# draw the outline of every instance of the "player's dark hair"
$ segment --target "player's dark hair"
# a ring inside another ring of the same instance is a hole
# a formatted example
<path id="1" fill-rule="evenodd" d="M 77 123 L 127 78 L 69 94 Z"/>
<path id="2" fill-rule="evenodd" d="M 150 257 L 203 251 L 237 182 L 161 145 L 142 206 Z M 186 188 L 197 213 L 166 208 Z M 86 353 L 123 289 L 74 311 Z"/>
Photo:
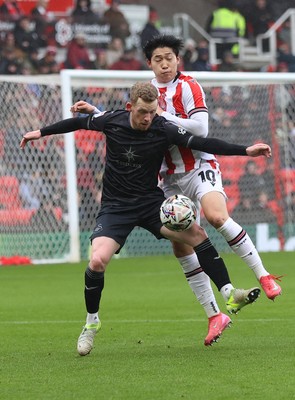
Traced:
<path id="1" fill-rule="evenodd" d="M 130 91 L 130 100 L 132 104 L 135 104 L 140 97 L 143 101 L 150 103 L 157 99 L 158 97 L 158 92 L 154 85 L 148 82 L 137 82 L 137 83 L 133 85 Z"/>
<path id="2" fill-rule="evenodd" d="M 152 55 L 153 53 L 156 48 L 161 48 L 166 47 L 171 48 L 175 55 L 178 57 L 180 50 L 183 48 L 184 44 L 182 40 L 172 35 L 157 35 L 159 36 L 155 36 L 147 42 L 143 48 L 143 52 L 147 60 L 151 61 Z"/>

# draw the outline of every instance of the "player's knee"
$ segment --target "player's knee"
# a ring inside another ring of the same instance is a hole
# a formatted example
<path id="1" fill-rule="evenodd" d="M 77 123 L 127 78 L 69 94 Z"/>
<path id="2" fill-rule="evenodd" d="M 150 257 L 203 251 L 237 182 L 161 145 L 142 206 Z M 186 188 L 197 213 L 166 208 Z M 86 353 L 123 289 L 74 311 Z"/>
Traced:
<path id="1" fill-rule="evenodd" d="M 215 214 L 211 214 L 206 218 L 209 223 L 216 229 L 222 227 L 225 222 L 228 218 L 228 215 L 224 215 L 220 213 L 213 213 Z"/>
<path id="2" fill-rule="evenodd" d="M 90 262 L 91 268 L 95 271 L 100 272 L 104 272 L 106 268 L 107 263 L 103 258 L 99 252 L 93 252 Z"/>
<path id="3" fill-rule="evenodd" d="M 177 242 L 172 242 L 173 250 L 175 257 L 180 258 L 180 257 L 184 257 L 193 253 L 194 253 L 194 251 L 191 246 L 189 246 L 183 243 Z"/>
<path id="4" fill-rule="evenodd" d="M 208 236 L 204 228 L 196 224 L 192 227 L 192 239 L 194 242 L 193 247 L 201 243 L 208 238 Z"/>

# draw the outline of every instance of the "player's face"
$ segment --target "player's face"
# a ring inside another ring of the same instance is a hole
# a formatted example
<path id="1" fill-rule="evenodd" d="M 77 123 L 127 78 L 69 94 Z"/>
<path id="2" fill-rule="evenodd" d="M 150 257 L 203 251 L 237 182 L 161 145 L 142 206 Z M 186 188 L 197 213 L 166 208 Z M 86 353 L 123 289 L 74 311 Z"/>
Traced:
<path id="1" fill-rule="evenodd" d="M 126 108 L 131 111 L 130 116 L 130 122 L 133 129 L 144 131 L 148 130 L 156 114 L 157 109 L 158 101 L 156 100 L 150 103 L 146 102 L 139 98 L 135 104 L 128 103 Z"/>
<path id="2" fill-rule="evenodd" d="M 176 75 L 178 66 L 180 60 L 174 53 L 171 48 L 167 47 L 159 48 L 154 50 L 150 61 L 147 61 L 148 66 L 152 69 L 155 75 L 158 82 L 161 83 L 167 83 L 174 79 Z"/>

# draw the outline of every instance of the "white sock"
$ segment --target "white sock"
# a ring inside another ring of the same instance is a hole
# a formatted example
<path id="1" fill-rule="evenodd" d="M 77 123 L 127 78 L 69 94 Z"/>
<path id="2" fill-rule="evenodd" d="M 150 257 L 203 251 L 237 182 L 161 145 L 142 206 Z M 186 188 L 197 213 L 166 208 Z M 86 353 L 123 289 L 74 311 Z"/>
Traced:
<path id="1" fill-rule="evenodd" d="M 228 218 L 226 222 L 221 227 L 216 230 L 221 233 L 231 248 L 238 256 L 242 258 L 253 272 L 258 280 L 263 276 L 270 275 L 264 267 L 261 259 L 251 239 L 245 230 L 237 223 L 231 218 Z"/>
<path id="2" fill-rule="evenodd" d="M 220 292 L 225 301 L 227 301 L 229 299 L 230 295 L 231 292 L 234 288 L 231 283 L 224 285 L 220 290 Z"/>
<path id="3" fill-rule="evenodd" d="M 210 279 L 202 270 L 198 261 L 198 259 L 195 253 L 193 254 L 178 258 L 180 264 L 188 282 L 191 288 L 197 299 L 203 307 L 206 314 L 209 318 L 220 313 L 220 310 L 218 306 L 210 283 Z"/>
<path id="4" fill-rule="evenodd" d="M 99 321 L 98 313 L 91 313 L 93 314 L 87 313 L 86 324 L 86 325 L 93 324 L 97 324 Z"/>

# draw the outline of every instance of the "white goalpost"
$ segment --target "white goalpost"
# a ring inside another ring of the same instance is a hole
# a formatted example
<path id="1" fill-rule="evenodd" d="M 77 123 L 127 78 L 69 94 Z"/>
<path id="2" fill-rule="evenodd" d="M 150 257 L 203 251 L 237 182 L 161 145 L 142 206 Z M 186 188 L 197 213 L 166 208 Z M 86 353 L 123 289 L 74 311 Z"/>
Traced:
<path id="1" fill-rule="evenodd" d="M 28 256 L 35 262 L 75 262 L 88 257 L 89 238 L 100 204 L 105 151 L 104 135 L 98 132 L 82 131 L 45 138 L 26 147 L 24 151 L 19 150 L 18 145 L 22 134 L 71 116 L 70 107 L 76 101 L 82 99 L 95 105 L 102 110 L 123 108 L 128 99 L 130 87 L 137 81 L 150 81 L 153 76 L 151 71 L 62 70 L 61 75 L 20 77 L 15 76 L 0 76 L 2 108 L 0 112 L 2 124 L 0 131 L 0 255 L 8 257 L 16 254 Z M 243 178 L 247 157 L 218 157 L 227 194 L 229 210 L 242 225 L 247 225 L 247 229 L 260 251 L 295 250 L 295 244 L 295 122 L 295 74 L 271 73 L 253 73 L 185 72 L 198 80 L 205 90 L 210 122 L 210 135 L 225 140 L 243 144 L 265 141 L 272 146 L 273 155 L 271 164 L 262 159 L 256 162 L 254 185 Z M 169 241 L 157 241 L 148 232 L 135 228 L 121 253 L 121 257 L 161 254 L 172 254 Z M 219 251 L 229 251 L 221 236 L 202 219 L 202 224 Z M 244 203 L 247 199 L 253 205 L 251 221 Z"/>

